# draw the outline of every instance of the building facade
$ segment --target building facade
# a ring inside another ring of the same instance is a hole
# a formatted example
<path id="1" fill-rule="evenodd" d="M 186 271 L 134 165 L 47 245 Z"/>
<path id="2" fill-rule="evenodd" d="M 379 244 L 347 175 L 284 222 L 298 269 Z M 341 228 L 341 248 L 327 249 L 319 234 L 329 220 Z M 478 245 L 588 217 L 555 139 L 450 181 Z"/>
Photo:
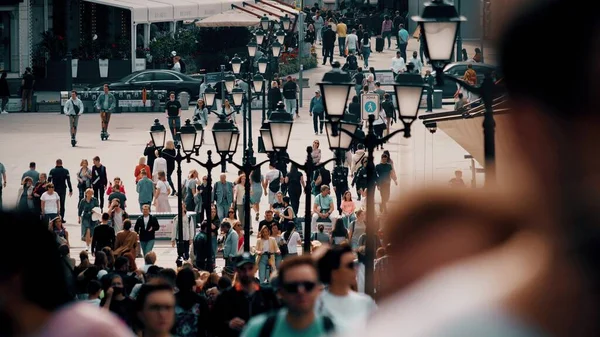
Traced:
<path id="1" fill-rule="evenodd" d="M 31 57 L 32 17 L 31 4 L 29 0 L 3 0 L 0 4 L 0 70 L 5 70 L 13 77 L 19 76 L 17 75 L 23 72 L 25 68 L 31 65 Z"/>

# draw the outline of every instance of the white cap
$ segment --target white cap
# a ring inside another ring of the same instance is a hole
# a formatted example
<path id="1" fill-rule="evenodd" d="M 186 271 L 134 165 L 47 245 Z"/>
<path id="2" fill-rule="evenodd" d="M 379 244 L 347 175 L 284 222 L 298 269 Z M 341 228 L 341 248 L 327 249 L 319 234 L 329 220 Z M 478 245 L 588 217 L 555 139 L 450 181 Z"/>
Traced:
<path id="1" fill-rule="evenodd" d="M 176 56 L 177 55 L 176 51 L 172 51 L 171 54 L 172 56 Z"/>

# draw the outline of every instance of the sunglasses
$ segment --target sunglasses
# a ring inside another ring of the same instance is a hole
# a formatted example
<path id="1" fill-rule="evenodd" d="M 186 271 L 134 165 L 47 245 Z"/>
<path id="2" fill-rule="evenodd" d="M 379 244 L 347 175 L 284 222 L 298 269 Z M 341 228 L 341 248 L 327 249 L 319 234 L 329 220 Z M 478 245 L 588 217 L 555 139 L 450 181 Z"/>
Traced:
<path id="1" fill-rule="evenodd" d="M 235 212 L 234 211 L 230 211 L 227 213 L 231 214 Z"/>
<path id="2" fill-rule="evenodd" d="M 351 269 L 352 270 L 356 268 L 357 264 L 355 261 L 351 261 L 353 262 L 350 262 L 344 265 L 347 269 Z"/>
<path id="3" fill-rule="evenodd" d="M 290 282 L 284 283 L 282 284 L 282 288 L 285 292 L 293 294 L 298 293 L 300 288 L 302 288 L 307 292 L 309 292 L 313 290 L 316 286 L 316 282 L 308 281 L 302 281 L 298 282 Z"/>

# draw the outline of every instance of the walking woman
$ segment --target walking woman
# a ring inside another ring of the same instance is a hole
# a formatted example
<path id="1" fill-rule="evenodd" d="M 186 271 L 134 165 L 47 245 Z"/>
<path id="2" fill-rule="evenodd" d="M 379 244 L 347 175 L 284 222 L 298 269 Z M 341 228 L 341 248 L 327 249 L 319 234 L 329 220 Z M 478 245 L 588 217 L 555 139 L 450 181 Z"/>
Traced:
<path id="1" fill-rule="evenodd" d="M 155 212 L 160 213 L 171 213 L 171 208 L 168 199 L 168 197 L 171 191 L 166 182 L 166 175 L 164 171 L 158 171 L 158 180 L 156 184 L 156 188 L 155 192 L 154 199 Z"/>
<path id="2" fill-rule="evenodd" d="M 343 219 L 339 218 L 334 222 L 334 225 L 333 229 L 331 233 L 331 239 L 330 243 L 333 245 L 339 245 L 343 242 L 348 240 L 348 231 L 344 225 L 344 223 Z"/>
<path id="3" fill-rule="evenodd" d="M 78 182 L 77 186 L 79 191 L 79 200 L 83 199 L 86 190 L 91 187 L 92 172 L 89 166 L 87 159 L 82 159 L 80 165 L 80 169 L 76 175 Z"/>
<path id="4" fill-rule="evenodd" d="M 185 182 L 183 187 L 185 192 L 185 198 L 184 202 L 187 210 L 195 210 L 196 208 L 195 196 L 197 193 L 197 187 L 199 183 L 198 178 L 198 170 L 192 169 L 189 173 L 188 178 Z"/>
<path id="5" fill-rule="evenodd" d="M 311 44 L 311 46 L 313 46 L 316 39 L 316 34 L 314 25 L 312 24 L 313 23 L 309 24 L 307 29 L 304 41 Z"/>
<path id="6" fill-rule="evenodd" d="M 270 278 L 271 273 L 275 270 L 275 254 L 281 254 L 277 244 L 276 240 L 270 236 L 270 230 L 266 225 L 261 228 L 258 239 L 256 247 L 257 260 L 259 272 L 259 282 L 262 283 L 266 281 L 268 282 Z"/>
<path id="7" fill-rule="evenodd" d="M 296 230 L 295 225 L 289 223 L 284 233 L 283 238 L 287 245 L 288 253 L 286 256 L 298 256 L 298 245 L 302 243 L 301 238 L 299 234 Z"/>
<path id="8" fill-rule="evenodd" d="M 33 211 L 34 207 L 33 198 L 33 193 L 34 187 L 32 178 L 27 176 L 23 180 L 20 188 L 19 188 L 17 200 L 18 204 L 17 205 L 17 209 L 22 212 L 28 212 Z"/>
<path id="9" fill-rule="evenodd" d="M 135 179 L 136 185 L 138 181 L 142 179 L 142 169 L 145 169 L 145 171 L 148 175 L 151 171 L 150 166 L 146 164 L 146 156 L 142 156 L 139 158 L 138 165 L 135 167 L 134 172 Z"/>
<path id="10" fill-rule="evenodd" d="M 250 176 L 251 189 L 250 194 L 251 195 L 250 200 L 252 207 L 256 213 L 255 216 L 255 221 L 259 221 L 260 213 L 260 207 L 259 209 L 261 199 L 264 191 L 263 190 L 262 181 L 265 179 L 261 173 L 260 168 L 255 168 L 252 172 Z"/>
<path id="11" fill-rule="evenodd" d="M 92 188 L 88 188 L 85 192 L 85 197 L 80 200 L 78 208 L 78 222 L 81 226 L 81 240 L 86 242 L 86 250 L 89 251 L 93 236 L 96 223 L 92 218 L 92 210 L 99 206 L 99 202 L 94 196 L 94 192 Z"/>
<path id="12" fill-rule="evenodd" d="M 244 207 L 245 189 L 245 185 L 246 175 L 240 175 L 236 181 L 234 186 L 233 193 L 233 203 L 237 212 L 237 218 L 240 222 L 243 228 L 245 228 L 245 212 Z"/>
<path id="13" fill-rule="evenodd" d="M 369 35 L 368 33 L 364 33 L 362 40 L 362 54 L 364 63 L 364 67 L 365 69 L 369 67 L 368 60 L 371 52 L 370 39 Z"/>
<path id="14" fill-rule="evenodd" d="M 46 186 L 48 184 L 47 179 L 47 174 L 45 173 L 40 173 L 39 175 L 39 179 L 33 190 L 33 196 L 34 210 L 35 214 L 40 214 L 41 212 L 41 196 L 47 191 Z"/>
<path id="15" fill-rule="evenodd" d="M 224 111 L 226 116 L 226 120 L 234 124 L 235 126 L 236 122 L 235 115 L 234 111 L 235 112 L 228 99 L 225 99 L 224 104 Z"/>
<path id="16" fill-rule="evenodd" d="M 198 99 L 196 108 L 195 109 L 194 114 L 194 118 L 197 118 L 203 126 L 203 127 L 207 127 L 208 121 L 208 109 L 203 99 Z"/>
<path id="17" fill-rule="evenodd" d="M 55 233 L 59 238 L 63 240 L 66 245 L 70 247 L 69 239 L 69 235 L 67 230 L 65 228 L 60 217 L 61 216 L 58 216 L 52 220 L 49 225 L 51 231 Z"/>
<path id="18" fill-rule="evenodd" d="M 299 204 L 301 195 L 306 186 L 306 183 L 303 176 L 302 172 L 300 172 L 296 164 L 292 163 L 290 171 L 284 179 L 288 187 L 288 193 L 290 201 L 294 214 L 298 214 Z"/>
<path id="19" fill-rule="evenodd" d="M 173 182 L 171 177 L 175 169 L 175 164 L 176 152 L 174 142 L 170 140 L 166 142 L 165 148 L 162 151 L 161 157 L 165 159 L 167 164 L 166 178 L 168 183 L 171 188 L 171 196 L 173 196 L 177 193 Z"/>

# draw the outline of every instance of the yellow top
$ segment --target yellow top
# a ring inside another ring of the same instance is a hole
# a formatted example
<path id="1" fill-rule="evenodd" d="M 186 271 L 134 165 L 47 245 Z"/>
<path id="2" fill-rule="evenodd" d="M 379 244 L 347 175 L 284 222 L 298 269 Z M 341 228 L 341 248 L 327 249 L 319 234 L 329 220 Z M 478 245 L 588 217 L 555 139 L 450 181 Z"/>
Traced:
<path id="1" fill-rule="evenodd" d="M 347 25 L 344 23 L 338 23 L 337 26 L 337 31 L 338 37 L 346 37 L 347 35 Z"/>

